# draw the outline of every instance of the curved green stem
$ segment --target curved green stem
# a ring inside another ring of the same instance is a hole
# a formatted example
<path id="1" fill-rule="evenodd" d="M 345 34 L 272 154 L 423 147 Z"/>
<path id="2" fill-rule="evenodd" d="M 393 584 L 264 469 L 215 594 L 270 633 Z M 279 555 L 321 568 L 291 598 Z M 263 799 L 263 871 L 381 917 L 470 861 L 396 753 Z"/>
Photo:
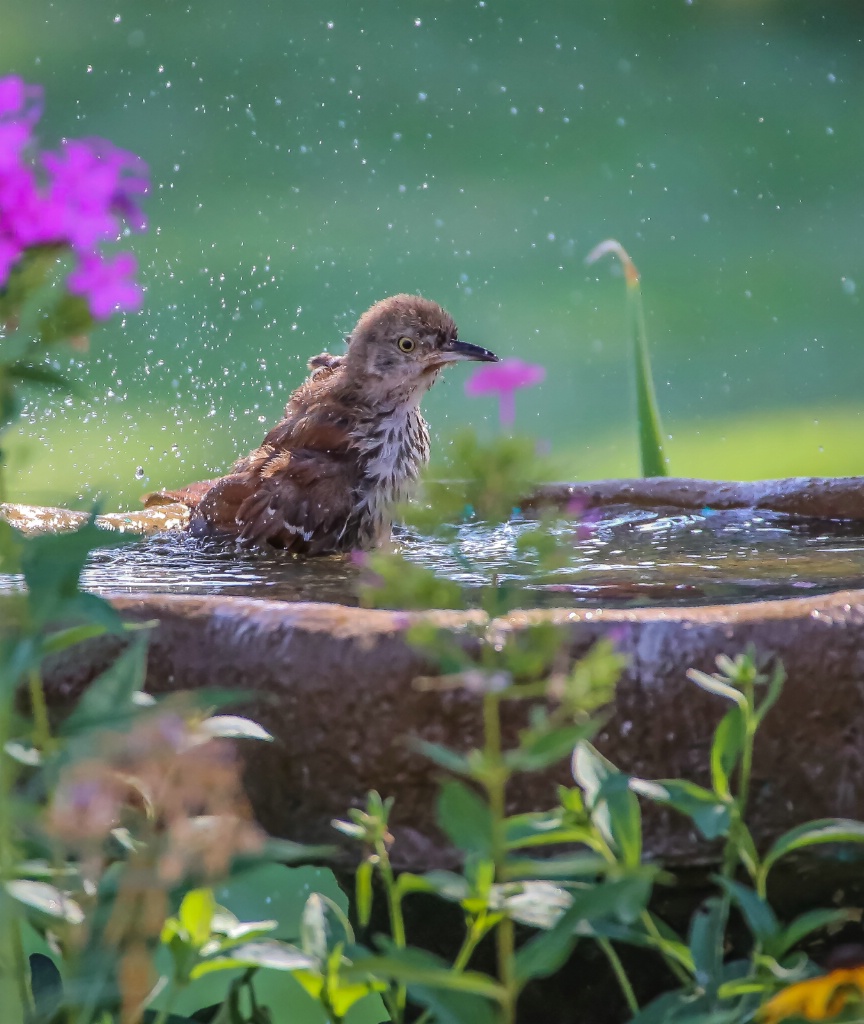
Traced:
<path id="1" fill-rule="evenodd" d="M 50 723 L 41 675 L 38 667 L 34 667 L 29 670 L 28 685 L 33 721 L 33 739 L 35 747 L 44 753 L 51 745 Z"/>
<path id="2" fill-rule="evenodd" d="M 622 963 L 610 940 L 604 937 L 598 937 L 597 942 L 603 950 L 612 967 L 619 985 L 627 1002 L 629 1012 L 635 1016 L 639 1011 L 639 1005 Z"/>

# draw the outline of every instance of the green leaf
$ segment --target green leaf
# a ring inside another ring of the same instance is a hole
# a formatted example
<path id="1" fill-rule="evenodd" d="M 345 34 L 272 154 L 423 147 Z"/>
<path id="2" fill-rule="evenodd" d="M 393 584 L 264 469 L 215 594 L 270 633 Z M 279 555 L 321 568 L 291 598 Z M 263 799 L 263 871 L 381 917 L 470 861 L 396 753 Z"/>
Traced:
<path id="1" fill-rule="evenodd" d="M 53 959 L 41 953 L 33 953 L 29 955 L 30 985 L 34 1001 L 36 1015 L 39 1020 L 50 1021 L 59 1010 L 63 1002 L 63 985 L 60 973 Z"/>
<path id="2" fill-rule="evenodd" d="M 94 324 L 87 301 L 81 296 L 65 292 L 49 311 L 47 316 L 42 318 L 40 324 L 40 339 L 43 344 L 48 345 L 87 335 Z"/>
<path id="3" fill-rule="evenodd" d="M 592 820 L 613 848 L 624 865 L 633 869 L 640 864 L 642 844 L 641 815 L 638 800 L 629 787 L 629 777 L 622 773 L 586 741 L 577 746 L 573 759 L 573 773 L 576 780 L 582 787 L 586 795 Z"/>
<path id="4" fill-rule="evenodd" d="M 864 823 L 853 819 L 833 818 L 825 818 L 806 823 L 787 832 L 776 840 L 764 857 L 762 869 L 765 876 L 776 861 L 794 851 L 815 845 L 844 842 L 859 843 L 864 842 Z"/>
<path id="5" fill-rule="evenodd" d="M 746 697 L 741 691 L 730 685 L 715 675 L 702 672 L 692 668 L 687 671 L 688 678 L 702 689 L 732 702 L 742 709 L 746 706 Z"/>
<path id="6" fill-rule="evenodd" d="M 588 722 L 561 727 L 550 731 L 534 730 L 526 730 L 521 734 L 519 747 L 507 753 L 505 761 L 513 771 L 536 771 L 570 757 L 577 743 L 590 737 L 597 731 L 598 723 Z"/>
<path id="7" fill-rule="evenodd" d="M 777 958 L 781 957 L 797 944 L 813 932 L 834 924 L 839 924 L 853 918 L 855 912 L 847 908 L 821 908 L 805 912 L 796 918 L 780 932 L 776 939 L 766 951 Z"/>
<path id="8" fill-rule="evenodd" d="M 710 755 L 712 786 L 720 798 L 727 798 L 731 796 L 730 780 L 735 770 L 745 742 L 745 726 L 741 710 L 736 706 L 727 712 L 720 722 L 714 734 Z"/>
<path id="9" fill-rule="evenodd" d="M 496 981 L 484 974 L 472 971 L 455 972 L 446 962 L 426 951 L 412 948 L 398 949 L 389 945 L 385 955 L 363 955 L 351 956 L 353 963 L 342 971 L 347 978 L 361 978 L 368 975 L 385 978 L 411 987 L 417 985 L 477 995 L 496 1002 L 502 1001 L 505 992 Z"/>
<path id="10" fill-rule="evenodd" d="M 250 739 L 273 742 L 274 737 L 257 723 L 249 719 L 237 716 L 222 715 L 209 717 L 200 723 L 199 727 L 200 731 L 211 737 L 242 739 Z"/>
<path id="11" fill-rule="evenodd" d="M 726 901 L 717 897 L 711 897 L 703 902 L 691 919 L 688 942 L 694 964 L 695 980 L 700 987 L 707 989 L 717 985 L 720 970 L 722 966 L 725 933 L 728 913 Z"/>
<path id="12" fill-rule="evenodd" d="M 767 902 L 757 895 L 755 891 L 733 880 L 721 877 L 716 877 L 717 883 L 727 891 L 740 910 L 751 932 L 758 941 L 763 944 L 771 942 L 777 935 L 780 929 L 779 924 L 773 911 Z"/>
<path id="13" fill-rule="evenodd" d="M 56 388 L 71 394 L 84 394 L 85 390 L 79 383 L 47 364 L 39 364 L 21 360 L 8 365 L 5 371 L 10 379 L 23 383 L 35 385 L 50 389 Z"/>
<path id="14" fill-rule="evenodd" d="M 412 1002 L 424 1007 L 433 1014 L 433 1020 L 438 1024 L 494 1024 L 499 1019 L 492 1003 L 484 997 L 468 993 L 450 991 L 445 989 L 415 983 L 408 986 L 408 993 Z"/>
<path id="15" fill-rule="evenodd" d="M 247 968 L 254 967 L 293 972 L 306 969 L 315 971 L 316 965 L 314 958 L 291 945 L 274 939 L 267 939 L 244 944 L 233 949 L 228 957 L 216 957 L 202 961 L 190 972 L 190 978 L 194 980 L 216 971 L 220 971 L 240 967 Z"/>
<path id="16" fill-rule="evenodd" d="M 541 859 L 524 857 L 508 859 L 505 865 L 505 879 L 512 881 L 523 879 L 578 879 L 593 878 L 604 873 L 609 864 L 598 855 L 591 853 L 577 853 Z"/>
<path id="17" fill-rule="evenodd" d="M 353 944 L 354 936 L 346 914 L 335 901 L 320 893 L 312 893 L 305 902 L 301 917 L 300 934 L 302 951 L 313 958 L 322 972 L 333 949 L 340 945 Z"/>
<path id="18" fill-rule="evenodd" d="M 445 746 L 420 739 L 411 739 L 410 746 L 420 754 L 446 770 L 465 777 L 471 777 L 473 774 L 471 765 L 467 758 Z"/>
<path id="19" fill-rule="evenodd" d="M 200 888 L 188 891 L 182 900 L 178 913 L 179 920 L 189 937 L 189 940 L 194 947 L 199 948 L 205 944 L 211 935 L 211 925 L 216 909 L 216 903 L 211 888 Z"/>
<path id="20" fill-rule="evenodd" d="M 365 928 L 369 923 L 371 916 L 373 897 L 372 883 L 373 867 L 371 860 L 365 859 L 357 866 L 355 885 L 357 912 L 357 919 L 361 928 Z"/>
<path id="21" fill-rule="evenodd" d="M 231 863 L 230 876 L 233 878 L 266 864 L 303 865 L 332 859 L 336 851 L 335 846 L 325 845 L 312 846 L 282 839 L 268 837 L 260 848 L 253 852 L 236 854 Z"/>
<path id="22" fill-rule="evenodd" d="M 757 710 L 755 715 L 757 727 L 761 724 L 765 716 L 774 705 L 779 698 L 782 692 L 786 677 L 785 668 L 779 661 L 776 665 L 765 695 Z"/>
<path id="23" fill-rule="evenodd" d="M 21 740 L 8 740 L 4 747 L 6 754 L 11 758 L 21 764 L 30 767 L 36 767 L 42 763 L 42 752 L 29 741 Z"/>
<path id="24" fill-rule="evenodd" d="M 426 873 L 420 876 L 406 872 L 401 873 L 398 877 L 396 883 L 399 893 L 406 895 L 412 893 L 420 892 L 435 893 L 448 901 L 460 903 L 470 897 L 471 891 L 468 881 L 464 876 L 451 872 L 440 870 Z"/>
<path id="25" fill-rule="evenodd" d="M 456 847 L 468 853 L 478 853 L 488 857 L 492 848 L 493 823 L 491 813 L 487 805 L 477 794 L 461 783 L 454 780 L 448 780 L 442 785 L 438 800 L 438 823 Z"/>
<path id="26" fill-rule="evenodd" d="M 54 886 L 45 882 L 23 879 L 14 879 L 5 883 L 8 893 L 16 900 L 52 918 L 63 920 L 72 925 L 81 924 L 84 920 L 84 914 L 78 903 Z"/>
<path id="27" fill-rule="evenodd" d="M 138 710 L 132 697 L 143 685 L 146 671 L 147 643 L 146 635 L 135 638 L 110 666 L 87 687 L 72 712 L 61 725 L 60 734 L 67 737 L 74 736 L 94 729 L 116 726 Z"/>
<path id="28" fill-rule="evenodd" d="M 103 635 L 106 631 L 106 627 L 101 624 L 84 624 L 53 632 L 43 641 L 42 648 L 46 655 L 58 653 L 84 641 Z"/>
<path id="29" fill-rule="evenodd" d="M 537 880 L 525 881 L 517 893 L 504 897 L 503 907 L 508 917 L 517 922 L 534 928 L 549 929 L 555 925 L 565 911 L 569 909 L 573 902 L 573 898 L 570 892 L 547 881 Z"/>
<path id="30" fill-rule="evenodd" d="M 715 793 L 687 780 L 678 779 L 650 781 L 630 778 L 630 788 L 638 794 L 657 803 L 669 806 L 690 818 L 703 836 L 709 840 L 726 835 L 730 826 L 731 816 L 728 804 L 718 799 Z"/>
<path id="31" fill-rule="evenodd" d="M 653 876 L 645 871 L 612 881 L 605 881 L 595 886 L 573 892 L 573 902 L 552 929 L 528 941 L 516 954 L 516 978 L 523 983 L 535 977 L 549 976 L 561 967 L 579 939 L 579 929 L 586 921 L 589 925 L 596 920 L 611 918 L 629 923 L 635 920 L 645 908 L 650 894 Z"/>

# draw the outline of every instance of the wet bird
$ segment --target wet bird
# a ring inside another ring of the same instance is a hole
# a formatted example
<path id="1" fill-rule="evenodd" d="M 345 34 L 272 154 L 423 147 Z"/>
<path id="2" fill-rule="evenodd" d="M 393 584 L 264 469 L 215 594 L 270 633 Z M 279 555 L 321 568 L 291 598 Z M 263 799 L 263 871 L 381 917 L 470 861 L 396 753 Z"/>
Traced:
<path id="1" fill-rule="evenodd" d="M 465 360 L 493 362 L 499 358 L 484 348 L 458 340 L 455 322 L 438 304 L 421 297 L 401 294 L 380 301 L 363 314 L 347 339 L 347 352 L 340 356 L 323 353 L 309 360 L 310 376 L 289 398 L 283 419 L 269 431 L 259 448 L 235 464 L 230 475 L 175 491 L 161 491 L 144 499 L 148 505 L 179 499 L 191 508 L 190 532 L 197 537 L 231 537 L 255 546 L 269 546 L 302 555 L 319 555 L 373 548 L 389 540 L 394 506 L 407 499 L 429 455 L 429 430 L 419 410 L 421 400 L 446 365 Z"/>

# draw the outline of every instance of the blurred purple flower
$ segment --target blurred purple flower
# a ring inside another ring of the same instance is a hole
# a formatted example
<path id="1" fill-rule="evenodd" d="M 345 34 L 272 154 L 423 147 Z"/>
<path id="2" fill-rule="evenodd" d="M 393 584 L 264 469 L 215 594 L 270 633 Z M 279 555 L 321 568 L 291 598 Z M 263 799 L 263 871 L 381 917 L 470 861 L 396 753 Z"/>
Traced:
<path id="1" fill-rule="evenodd" d="M 8 76 L 0 79 L 0 171 L 16 164 L 30 139 L 31 129 L 41 116 L 42 104 L 42 91 L 40 87 L 27 85 L 22 79 L 16 76 Z"/>
<path id="2" fill-rule="evenodd" d="M 123 252 L 111 257 L 104 257 L 94 253 L 85 253 L 81 255 L 78 266 L 69 275 L 67 282 L 70 293 L 86 296 L 93 319 L 107 319 L 118 309 L 130 311 L 139 309 L 143 300 L 143 290 L 132 280 L 138 265 L 133 254 Z"/>
<path id="3" fill-rule="evenodd" d="M 20 251 L 28 246 L 63 242 L 64 238 L 61 209 L 41 192 L 33 170 L 25 165 L 20 164 L 0 173 L 0 231 L 16 243 Z"/>
<path id="4" fill-rule="evenodd" d="M 530 364 L 518 359 L 506 359 L 498 363 L 485 365 L 479 369 L 470 377 L 465 386 L 466 396 L 475 397 L 492 393 L 497 394 L 499 399 L 499 419 L 502 426 L 510 426 L 514 422 L 515 416 L 514 394 L 517 389 L 538 384 L 544 380 L 546 373 L 545 368 L 536 364 Z"/>
<path id="5" fill-rule="evenodd" d="M 599 507 L 591 505 L 587 498 L 580 496 L 574 496 L 568 502 L 565 510 L 568 515 L 579 521 L 574 534 L 574 543 L 578 543 L 592 539 L 596 532 L 597 525 L 602 519 L 602 512 Z"/>
<path id="6" fill-rule="evenodd" d="M 65 140 L 57 151 L 38 153 L 32 143 L 32 130 L 42 113 L 42 88 L 29 85 L 17 76 L 0 77 L 0 290 L 4 287 L 11 271 L 32 246 L 68 246 L 78 254 L 78 264 L 66 280 L 70 293 L 86 296 L 93 318 L 106 319 L 119 307 L 129 310 L 140 308 L 143 291 L 132 279 L 137 265 L 131 254 L 123 253 L 109 259 L 99 250 L 103 243 L 120 239 L 121 219 L 133 230 L 145 230 L 146 221 L 138 200 L 149 191 L 146 165 L 139 157 L 102 139 Z"/>
<path id="7" fill-rule="evenodd" d="M 54 207 L 62 216 L 61 234 L 76 249 L 89 250 L 101 241 L 117 239 L 120 231 L 117 215 L 123 215 L 133 230 L 144 230 L 147 222 L 134 197 L 147 192 L 146 166 L 139 158 L 100 139 L 66 140 L 60 151 L 43 153 L 42 161 L 49 177 L 49 195 Z"/>

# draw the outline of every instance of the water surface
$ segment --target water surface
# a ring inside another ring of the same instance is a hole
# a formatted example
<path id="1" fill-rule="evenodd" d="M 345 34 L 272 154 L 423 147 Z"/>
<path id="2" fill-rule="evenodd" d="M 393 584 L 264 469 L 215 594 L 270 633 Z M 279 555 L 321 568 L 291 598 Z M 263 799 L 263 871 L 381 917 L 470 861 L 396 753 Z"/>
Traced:
<path id="1" fill-rule="evenodd" d="M 864 524 L 817 520 L 749 510 L 689 513 L 611 507 L 590 526 L 563 519 L 552 526 L 569 556 L 562 568 L 546 572 L 516 548 L 519 535 L 536 527 L 536 522 L 519 518 L 503 525 L 465 524 L 449 542 L 401 532 L 396 545 L 409 559 L 459 583 L 477 601 L 482 587 L 508 587 L 514 606 L 646 605 L 659 603 L 685 605 L 804 596 L 864 585 Z M 310 600 L 357 603 L 356 589 L 362 570 L 345 558 L 295 559 L 276 554 L 205 545 L 177 531 L 146 538 L 122 548 L 94 551 L 82 576 L 85 588 L 101 594 L 160 593 L 241 596 L 287 601 Z M 9 589 L 16 581 L 0 577 L 0 589 Z"/>

